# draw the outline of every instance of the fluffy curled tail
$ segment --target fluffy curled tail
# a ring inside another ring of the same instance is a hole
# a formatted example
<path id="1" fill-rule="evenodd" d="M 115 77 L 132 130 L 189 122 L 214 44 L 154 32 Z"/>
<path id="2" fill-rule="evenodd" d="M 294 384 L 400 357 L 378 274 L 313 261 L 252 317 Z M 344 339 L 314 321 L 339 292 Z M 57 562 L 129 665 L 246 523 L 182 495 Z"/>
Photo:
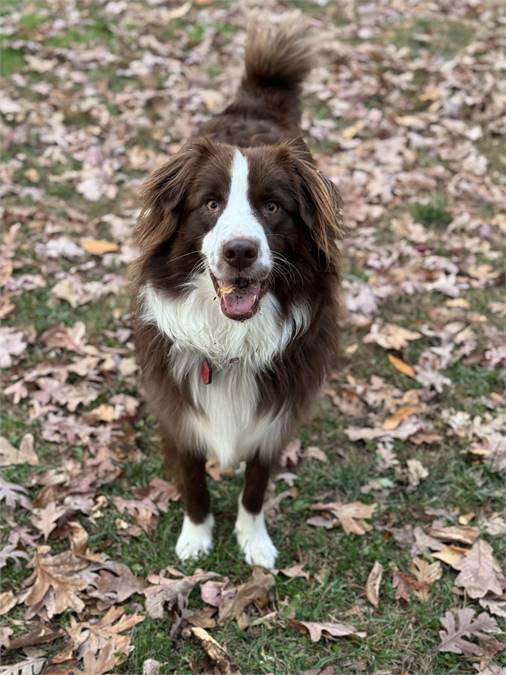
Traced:
<path id="1" fill-rule="evenodd" d="M 245 56 L 245 73 L 241 83 L 240 91 L 256 98 L 260 98 L 270 108 L 283 115 L 289 124 L 298 124 L 300 117 L 299 97 L 302 83 L 315 63 L 313 47 L 308 36 L 308 27 L 306 21 L 298 14 L 291 13 L 282 17 L 281 22 L 268 24 L 253 17 L 248 32 Z"/>

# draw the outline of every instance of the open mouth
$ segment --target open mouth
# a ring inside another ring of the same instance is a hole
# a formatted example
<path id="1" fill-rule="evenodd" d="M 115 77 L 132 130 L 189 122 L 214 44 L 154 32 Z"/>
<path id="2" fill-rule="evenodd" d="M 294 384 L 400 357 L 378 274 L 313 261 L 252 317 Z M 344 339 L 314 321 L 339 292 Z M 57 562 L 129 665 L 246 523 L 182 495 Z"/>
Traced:
<path id="1" fill-rule="evenodd" d="M 228 318 L 241 321 L 251 318 L 255 314 L 258 309 L 260 301 L 266 290 L 267 286 L 266 280 L 263 281 L 251 280 L 241 278 L 234 280 L 219 280 L 211 272 L 210 274 L 218 297 L 220 301 L 221 310 Z"/>

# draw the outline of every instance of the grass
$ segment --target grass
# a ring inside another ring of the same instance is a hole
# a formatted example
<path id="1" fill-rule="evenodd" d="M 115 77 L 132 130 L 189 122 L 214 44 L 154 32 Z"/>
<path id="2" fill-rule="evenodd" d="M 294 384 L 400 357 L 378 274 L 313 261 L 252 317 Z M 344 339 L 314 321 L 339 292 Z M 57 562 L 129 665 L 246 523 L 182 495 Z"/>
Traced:
<path id="1" fill-rule="evenodd" d="M 406 571 L 413 557 L 395 541 L 392 530 L 429 524 L 434 510 L 443 510 L 448 523 L 455 523 L 459 514 L 474 512 L 473 524 L 504 507 L 503 485 L 499 477 L 466 455 L 467 442 L 448 433 L 440 411 L 452 409 L 483 416 L 490 412 L 484 399 L 501 388 L 501 371 L 488 371 L 472 358 L 458 361 L 443 372 L 453 383 L 429 401 L 424 416 L 444 438 L 440 444 L 422 445 L 395 440 L 394 449 L 403 468 L 411 457 L 422 461 L 430 476 L 414 489 L 393 470 L 378 472 L 375 442 L 349 442 L 346 427 L 368 425 L 370 409 L 361 418 L 342 414 L 327 397 L 321 400 L 314 420 L 300 431 L 304 446 L 317 445 L 325 451 L 330 462 L 305 461 L 295 468 L 297 494 L 280 502 L 281 515 L 269 528 L 280 553 L 279 568 L 302 561 L 312 577 L 308 581 L 277 576 L 273 594 L 275 618 L 242 631 L 234 620 L 211 632 L 243 673 L 294 673 L 331 666 L 345 673 L 474 673 L 473 664 L 458 655 L 438 653 L 440 618 L 448 609 L 469 606 L 469 600 L 453 593 L 455 573 L 447 568 L 425 603 L 413 597 L 409 604 L 396 599 L 391 577 L 395 569 Z M 121 60 L 83 68 L 115 122 L 127 114 L 114 95 L 128 88 L 143 89 L 144 83 L 124 73 L 137 54 L 136 45 L 145 30 L 163 44 L 182 46 L 189 52 L 201 44 L 209 28 L 215 32 L 215 43 L 228 49 L 241 25 L 227 16 L 229 2 L 210 3 L 219 10 L 218 17 L 196 22 L 193 14 L 159 25 L 146 25 L 134 17 L 111 18 L 97 3 L 83 3 L 80 23 L 52 29 L 58 10 L 42 1 L 25 6 L 17 24 L 18 39 L 40 41 L 49 56 L 104 46 Z M 170 565 L 190 574 L 195 565 L 178 562 L 174 549 L 183 516 L 181 504 L 172 504 L 152 533 L 127 538 L 118 531 L 114 495 L 133 496 L 135 489 L 164 473 L 153 419 L 142 404 L 137 418 L 124 424 L 125 438 L 117 441 L 122 475 L 99 491 L 108 499 L 100 519 L 78 518 L 89 534 L 90 547 L 128 565 L 135 574 L 145 577 Z M 38 337 L 50 327 L 84 321 L 89 343 L 105 349 L 119 347 L 110 330 L 128 322 L 128 294 L 111 295 L 75 308 L 50 293 L 55 280 L 50 274 L 47 287 L 11 296 L 16 309 L 2 320 L 6 326 L 32 327 Z M 122 206 L 137 207 L 137 196 L 123 184 L 116 199 L 89 203 L 76 192 L 74 183 L 51 183 L 50 176 L 81 168 L 83 153 L 48 167 L 38 161 L 46 149 L 35 133 L 33 144 L 19 140 L 5 150 L 5 158 L 28 157 L 14 176 L 19 186 L 31 186 L 24 172 L 29 165 L 41 169 L 40 188 L 48 199 L 32 205 L 69 235 L 78 238 L 64 211 L 69 204 L 92 219 L 107 212 L 120 213 Z M 161 673 L 209 672 L 212 668 L 196 638 L 170 640 L 171 617 L 147 619 L 132 630 L 133 651 L 117 672 L 140 674 L 148 657 L 162 662 Z M 379 47 L 392 42 L 415 57 L 427 50 L 447 60 L 468 47 L 477 29 L 462 21 L 401 18 L 378 29 L 375 39 Z M 232 584 L 244 583 L 251 571 L 242 558 L 233 534 L 237 500 L 243 483 L 241 474 L 210 483 L 217 524 L 215 549 L 197 564 L 229 578 Z M 31 481 L 32 473 L 60 466 L 63 458 L 81 459 L 85 450 L 79 446 L 63 447 L 42 440 L 40 421 L 29 422 L 30 406 L 3 396 L 0 400 L 0 433 L 17 446 L 26 432 L 34 433 L 41 464 L 37 468 L 21 465 L 2 469 L 2 478 L 28 487 L 31 497 L 37 494 Z M 440 189 L 428 194 L 421 190 L 405 203 L 389 203 L 377 228 L 377 245 L 386 249 L 398 243 L 390 221 L 406 210 L 430 231 L 437 254 L 453 256 L 444 235 L 457 205 Z M 364 329 L 345 328 L 342 343 L 359 345 L 355 354 L 339 363 L 339 387 L 350 377 L 369 382 L 373 375 L 404 393 L 420 385 L 393 368 L 384 349 L 363 342 Z M 327 531 L 307 525 L 314 501 L 377 502 L 371 530 L 365 536 L 345 535 L 340 528 Z M 381 319 L 414 330 L 434 321 L 434 311 L 445 309 L 448 298 L 438 293 L 416 293 L 382 301 Z M 472 315 L 485 315 L 487 327 L 501 328 L 502 318 L 490 311 L 491 303 L 502 301 L 502 288 L 470 288 L 463 294 L 470 308 L 452 310 L 446 322 L 461 320 L 476 328 L 481 350 L 487 335 Z M 167 120 L 161 132 L 155 97 L 142 104 L 146 122 L 125 132 L 125 147 L 139 145 L 161 151 Z M 367 637 L 313 642 L 292 625 L 292 620 L 348 622 L 367 633 Z M 22 222 L 22 243 L 15 258 L 19 273 L 37 274 L 41 263 L 34 251 L 45 234 Z M 39 363 L 60 365 L 68 355 L 50 356 L 36 341 L 7 375 L 8 384 Z M 2 76 L 6 78 L 22 70 L 28 81 L 52 76 L 25 72 L 24 50 L 6 44 L 0 53 Z M 84 134 L 98 122 L 91 113 L 65 106 L 61 118 L 71 134 Z M 378 610 L 366 601 L 364 586 L 375 560 L 386 568 Z M 476 145 L 496 172 L 505 166 L 501 140 L 486 134 Z M 418 90 L 431 83 L 433 75 L 418 62 L 402 110 L 416 110 Z M 78 415 L 108 400 L 117 392 L 133 394 L 131 382 L 112 375 L 104 378 L 100 397 Z M 333 5 L 299 0 L 293 3 L 314 16 L 340 23 L 344 20 Z M 2 590 L 20 589 L 30 570 L 9 564 L 2 570 Z M 432 340 L 424 336 L 398 354 L 414 366 Z M 305 106 L 316 119 L 332 119 L 331 106 L 308 94 Z M 226 71 L 230 57 L 229 50 L 221 60 L 201 63 L 202 73 L 214 78 Z M 366 281 L 371 270 L 359 258 L 350 261 L 347 275 Z M 7 616 L 17 634 L 29 631 L 20 606 Z M 365 107 L 386 107 L 384 96 L 364 94 Z M 315 145 L 319 153 L 335 154 L 337 144 L 324 140 Z M 126 611 L 137 612 L 144 598 L 136 595 L 125 604 Z M 496 538 L 492 541 L 497 558 L 506 557 L 506 543 Z M 363 485 L 383 478 L 383 489 L 363 494 Z M 99 279 L 105 268 L 81 272 L 84 281 Z M 0 547 L 6 541 L 11 526 L 7 520 L 0 525 Z M 59 272 L 69 273 L 76 261 L 55 261 Z M 203 605 L 197 588 L 190 597 L 190 608 Z M 373 73 L 378 78 L 384 66 L 379 49 Z M 353 124 L 348 118 L 334 120 L 336 129 Z M 65 614 L 53 623 L 69 626 L 70 614 Z M 430 153 L 418 159 L 423 167 L 434 161 Z M 276 494 L 287 489 L 283 480 L 274 481 Z M 372 143 L 375 133 L 366 129 L 360 137 Z M 29 515 L 15 514 L 19 523 L 29 525 Z M 8 207 L 27 203 L 10 196 Z M 100 144 L 108 138 L 106 126 L 97 138 Z M 18 3 L 7 0 L 5 6 L 19 12 Z M 496 212 L 489 205 L 483 217 L 492 218 Z M 64 646 L 60 641 L 51 646 L 51 654 Z M 107 237 L 109 232 L 98 229 L 93 234 Z M 130 44 L 115 23 L 131 36 Z M 142 451 L 141 460 L 135 458 L 134 449 Z M 495 660 L 506 666 L 504 654 Z M 28 85 L 21 96 L 31 97 Z M 63 545 L 51 540 L 54 550 Z"/>
<path id="2" fill-rule="evenodd" d="M 367 477 L 374 475 L 374 461 L 368 454 L 356 452 L 335 464 L 332 474 L 316 462 L 310 462 L 299 471 L 300 498 L 283 503 L 283 520 L 272 528 L 272 534 L 281 551 L 279 566 L 288 565 L 299 559 L 306 561 L 306 568 L 313 574 L 326 568 L 325 581 L 277 578 L 276 584 L 276 606 L 279 616 L 274 625 L 263 625 L 245 634 L 232 621 L 220 630 L 213 630 L 213 635 L 236 660 L 243 672 L 291 672 L 338 663 L 342 666 L 363 662 L 368 673 L 387 668 L 397 671 L 426 667 L 413 672 L 465 672 L 457 655 L 442 655 L 436 653 L 438 620 L 446 609 L 460 604 L 452 593 L 454 573 L 446 572 L 442 581 L 434 589 L 427 604 L 414 600 L 408 605 L 395 601 L 390 576 L 393 568 L 408 569 L 410 554 L 398 550 L 381 525 L 387 521 L 390 528 L 417 523 L 416 511 L 426 505 L 446 504 L 448 509 L 459 504 L 465 510 L 478 510 L 486 505 L 489 495 L 480 496 L 476 486 L 470 478 L 464 480 L 468 467 L 463 459 L 459 459 L 451 468 L 456 481 L 448 481 L 447 457 L 435 456 L 430 480 L 411 494 L 399 485 L 390 493 L 386 504 L 381 505 L 376 528 L 365 537 L 345 536 L 337 529 L 329 532 L 304 525 L 304 520 L 311 515 L 308 503 L 320 493 L 331 492 L 344 500 L 365 499 L 358 489 Z M 114 540 L 114 532 L 101 523 L 101 536 L 107 538 L 111 556 L 121 553 L 123 561 L 139 574 L 177 562 L 172 548 L 183 515 L 178 507 L 162 517 L 153 537 L 143 536 L 128 543 Z M 233 582 L 241 582 L 249 572 L 247 566 L 242 562 L 232 534 L 235 504 L 241 481 L 237 478 L 213 485 L 212 490 L 216 503 L 217 530 L 215 551 L 200 562 L 205 569 L 224 571 Z M 137 672 L 144 658 L 153 657 L 153 652 L 163 655 L 164 673 L 183 668 L 185 662 L 190 663 L 198 650 L 195 644 L 178 641 L 169 648 L 152 636 L 150 622 L 136 628 L 136 653 L 123 668 L 123 672 Z M 300 637 L 288 620 L 295 613 L 299 620 L 316 621 L 323 619 L 349 621 L 368 633 L 368 640 L 346 640 L 335 643 L 314 644 Z M 367 576 L 375 560 L 379 560 L 387 569 L 380 610 L 374 610 L 365 603 L 363 590 Z M 167 626 L 156 624 L 155 634 L 166 636 Z M 179 566 L 184 572 L 191 572 L 193 565 Z M 192 605 L 199 606 L 198 597 L 195 592 Z M 99 551 L 106 541 L 96 541 Z"/>
<path id="3" fill-rule="evenodd" d="M 427 49 L 449 59 L 469 45 L 473 36 L 474 30 L 470 25 L 462 22 L 442 20 L 436 22 L 428 19 L 417 19 L 416 21 L 399 25 L 391 33 L 391 38 L 396 46 L 406 48 L 416 53 L 423 49 Z"/>
<path id="4" fill-rule="evenodd" d="M 397 443 L 398 458 L 418 456 L 430 471 L 430 477 L 415 490 L 408 490 L 392 476 L 394 487 L 380 499 L 373 530 L 363 537 L 312 528 L 304 522 L 311 515 L 310 504 L 324 495 L 348 501 L 358 499 L 371 502 L 375 497 L 361 495 L 360 488 L 367 480 L 377 476 L 374 454 L 365 447 L 349 447 L 344 458 L 335 454 L 336 441 L 348 421 L 323 405 L 320 414 L 305 432 L 309 438 L 315 435 L 330 457 L 333 471 L 329 472 L 328 465 L 313 461 L 306 462 L 297 470 L 299 497 L 282 503 L 283 518 L 270 529 L 280 551 L 279 567 L 303 560 L 310 574 L 324 573 L 324 581 L 277 578 L 275 596 L 276 621 L 258 626 L 244 634 L 232 620 L 223 628 L 212 631 L 213 635 L 235 660 L 243 672 L 291 672 L 338 663 L 349 670 L 361 662 L 368 673 L 386 669 L 397 671 L 467 673 L 459 656 L 437 653 L 438 618 L 450 607 L 462 606 L 462 601 L 452 594 L 454 574 L 446 570 L 442 581 L 434 586 L 428 604 L 414 598 L 409 605 L 395 600 L 390 576 L 395 568 L 407 570 L 411 557 L 408 552 L 399 549 L 388 532 L 392 528 L 419 524 L 420 509 L 443 506 L 450 511 L 473 512 L 500 508 L 500 482 L 477 483 L 473 472 L 458 443 L 448 443 L 444 453 L 412 447 L 407 443 Z M 83 524 L 89 532 L 91 549 L 107 553 L 128 565 L 134 573 L 143 576 L 170 565 L 177 565 L 184 573 L 190 573 L 194 565 L 178 563 L 173 548 L 182 518 L 181 505 L 176 505 L 161 517 L 157 529 L 149 536 L 125 538 L 118 534 L 114 521 L 120 515 L 110 506 L 94 525 L 85 520 Z M 243 561 L 232 534 L 236 502 L 242 480 L 240 476 L 211 484 L 217 522 L 215 551 L 198 563 L 203 567 L 227 575 L 233 583 L 241 583 L 249 574 L 249 568 Z M 125 673 L 140 672 L 144 659 L 155 658 L 163 662 L 162 673 L 190 671 L 192 663 L 202 657 L 198 644 L 191 640 L 171 641 L 168 636 L 170 621 L 147 620 L 134 629 L 133 638 L 136 650 L 120 670 Z M 144 417 L 138 432 L 140 445 L 149 453 L 141 463 L 125 461 L 122 481 L 106 486 L 105 495 L 128 494 L 136 486 L 144 485 L 161 472 L 161 461 L 154 446 L 150 419 Z M 292 615 L 305 621 L 331 620 L 352 622 L 369 636 L 364 640 L 353 639 L 315 644 L 300 636 L 289 621 Z M 380 561 L 386 569 L 380 608 L 374 611 L 364 600 L 364 584 L 375 560 Z M 22 432 L 22 424 L 9 414 L 7 431 L 16 440 Z M 5 477 L 24 483 L 30 472 L 21 467 Z M 12 570 L 11 583 L 19 583 L 24 574 Z M 198 593 L 195 589 L 191 601 L 192 606 L 200 606 Z M 277 481 L 277 492 L 284 485 Z M 129 485 L 127 494 L 122 485 Z"/>
<path id="5" fill-rule="evenodd" d="M 444 228 L 449 225 L 453 218 L 451 214 L 448 210 L 448 205 L 445 197 L 440 194 L 435 194 L 426 202 L 417 202 L 412 205 L 411 210 L 414 219 L 421 224 L 438 228 Z"/>
<path id="6" fill-rule="evenodd" d="M 24 64 L 24 56 L 22 50 L 9 47 L 2 47 L 0 49 L 0 75 L 3 77 L 8 77 L 22 68 Z"/>

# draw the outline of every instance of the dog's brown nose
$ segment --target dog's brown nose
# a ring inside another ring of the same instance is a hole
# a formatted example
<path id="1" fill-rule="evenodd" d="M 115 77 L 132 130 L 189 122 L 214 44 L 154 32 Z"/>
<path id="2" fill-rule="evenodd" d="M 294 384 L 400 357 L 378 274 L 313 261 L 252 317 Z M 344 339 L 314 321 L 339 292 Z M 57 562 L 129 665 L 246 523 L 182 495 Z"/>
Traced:
<path id="1" fill-rule="evenodd" d="M 239 270 L 245 269 L 253 264 L 257 260 L 259 253 L 259 248 L 257 243 L 249 239 L 241 239 L 237 238 L 227 242 L 223 247 L 223 257 L 229 264 Z"/>

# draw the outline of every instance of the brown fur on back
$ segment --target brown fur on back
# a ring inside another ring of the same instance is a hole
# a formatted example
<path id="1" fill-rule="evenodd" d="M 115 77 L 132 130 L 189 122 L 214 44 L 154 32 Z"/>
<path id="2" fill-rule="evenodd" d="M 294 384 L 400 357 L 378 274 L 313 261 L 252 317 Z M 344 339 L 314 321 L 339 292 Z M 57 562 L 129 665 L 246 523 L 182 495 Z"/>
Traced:
<path id="1" fill-rule="evenodd" d="M 274 25 L 267 25 L 263 22 L 257 23 L 252 19 L 248 32 L 245 56 L 245 72 L 233 103 L 219 115 L 210 120 L 201 127 L 200 133 L 218 141 L 231 143 L 240 147 L 272 144 L 285 139 L 292 139 L 300 136 L 300 96 L 302 83 L 314 65 L 314 55 L 306 24 L 295 14 Z"/>

